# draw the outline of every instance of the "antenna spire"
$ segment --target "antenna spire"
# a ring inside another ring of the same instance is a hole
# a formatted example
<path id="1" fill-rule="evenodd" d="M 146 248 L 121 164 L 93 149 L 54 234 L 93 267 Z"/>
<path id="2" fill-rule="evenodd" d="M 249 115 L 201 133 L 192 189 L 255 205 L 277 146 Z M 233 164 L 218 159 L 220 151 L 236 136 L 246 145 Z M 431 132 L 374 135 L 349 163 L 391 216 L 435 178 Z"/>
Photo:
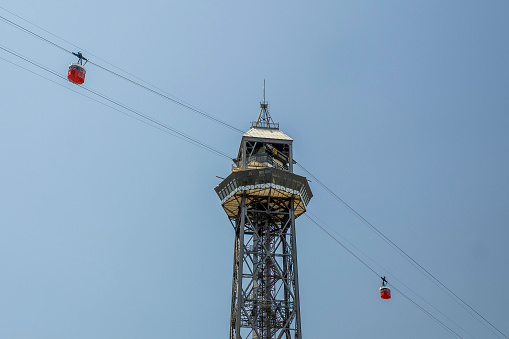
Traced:
<path id="1" fill-rule="evenodd" d="M 264 78 L 263 92 L 263 101 L 265 104 L 265 80 Z"/>
<path id="2" fill-rule="evenodd" d="M 263 100 L 260 104 L 261 110 L 258 117 L 256 122 L 253 122 L 251 127 L 254 128 L 262 128 L 279 129 L 279 123 L 274 123 L 269 113 L 269 109 L 268 108 L 269 104 L 268 103 L 265 99 L 265 80 L 264 78 L 263 93 Z"/>

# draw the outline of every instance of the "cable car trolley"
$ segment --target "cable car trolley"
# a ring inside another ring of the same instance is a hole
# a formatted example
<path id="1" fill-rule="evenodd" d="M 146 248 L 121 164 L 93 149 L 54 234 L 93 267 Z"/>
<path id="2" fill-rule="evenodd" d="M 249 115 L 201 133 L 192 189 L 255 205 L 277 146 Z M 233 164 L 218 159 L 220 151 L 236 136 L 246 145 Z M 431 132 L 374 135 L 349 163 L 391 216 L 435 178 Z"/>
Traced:
<path id="1" fill-rule="evenodd" d="M 382 277 L 381 276 L 382 281 L 382 285 L 380 288 L 380 297 L 383 299 L 390 299 L 391 297 L 391 293 L 390 289 L 387 285 L 387 281 L 385 277 L 386 276 Z"/>
<path id="2" fill-rule="evenodd" d="M 69 65 L 68 76 L 68 80 L 73 83 L 76 84 L 80 85 L 84 83 L 85 79 L 86 70 L 84 66 L 83 61 L 84 60 L 86 65 L 88 61 L 82 54 L 81 52 L 75 53 L 71 53 L 79 58 L 77 63 L 72 63 Z"/>

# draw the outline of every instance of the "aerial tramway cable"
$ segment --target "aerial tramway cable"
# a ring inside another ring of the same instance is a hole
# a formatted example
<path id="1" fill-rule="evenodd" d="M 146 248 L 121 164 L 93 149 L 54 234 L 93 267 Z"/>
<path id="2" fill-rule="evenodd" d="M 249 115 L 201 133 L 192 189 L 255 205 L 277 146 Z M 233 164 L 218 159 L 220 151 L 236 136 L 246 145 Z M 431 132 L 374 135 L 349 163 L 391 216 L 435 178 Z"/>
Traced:
<path id="1" fill-rule="evenodd" d="M 322 220 L 317 216 L 310 211 L 307 211 L 305 216 L 311 219 L 315 219 L 313 223 L 319 223 L 323 226 L 327 228 L 334 233 L 344 241 L 351 247 L 368 259 L 374 264 L 379 267 L 382 271 L 391 276 L 391 278 L 397 281 L 409 291 L 419 298 L 453 324 L 462 330 L 468 335 L 473 338 L 475 337 L 460 325 L 428 301 L 421 295 L 416 291 L 406 284 L 395 275 L 390 272 L 384 267 L 376 261 L 368 256 L 368 255 L 339 233 L 336 229 L 332 227 Z M 330 237 L 337 242 L 342 242 L 335 237 Z M 348 247 L 344 243 L 342 247 Z M 490 329 L 494 334 L 498 336 L 494 331 Z M 355 258 L 360 257 L 360 255 L 356 255 Z M 349 253 L 354 252 L 353 250 L 350 250 Z M 365 263 L 364 266 L 370 266 Z M 330 232 L 323 232 L 327 234 Z"/>
<path id="2" fill-rule="evenodd" d="M 127 114 L 129 116 L 136 119 L 149 124 L 150 126 L 155 127 L 178 137 L 216 154 L 228 159 L 232 159 L 228 155 L 203 142 L 199 141 L 176 130 L 131 108 L 98 92 L 85 87 L 79 87 L 130 112 L 147 120 L 144 121 L 134 116 Z M 34 61 L 29 59 L 18 53 L 8 49 L 4 46 L 0 45 L 0 49 L 1 49 L 47 72 L 64 80 L 66 79 L 57 72 L 45 67 Z M 379 276 L 375 270 L 368 265 L 353 252 L 345 246 L 322 227 L 318 223 L 308 216 L 316 225 L 335 240 L 339 244 L 360 262 L 375 274 Z M 457 334 L 457 333 L 410 298 L 404 294 L 405 298 L 406 298 L 443 327 L 459 338 L 463 338 Z M 108 107 L 125 114 L 125 113 L 111 106 L 107 105 L 102 102 L 87 96 L 84 96 Z M 14 63 L 2 58 L 4 60 L 35 74 L 40 75 Z M 48 80 L 55 82 L 47 78 L 42 77 Z M 75 90 L 71 89 L 75 92 L 81 94 Z"/>
<path id="3" fill-rule="evenodd" d="M 331 189 L 299 163 L 296 162 L 297 166 L 301 168 L 306 174 L 314 180 L 324 189 L 338 201 L 348 210 L 372 230 L 402 256 L 414 266 L 414 267 L 431 281 L 459 305 L 475 318 L 476 318 L 472 311 L 483 320 L 487 323 L 480 322 L 493 333 L 496 334 L 492 329 L 493 328 L 500 334 L 509 339 L 509 337 L 506 335 L 479 313 L 466 302 L 450 289 L 403 250 L 360 214 L 342 199 Z M 488 323 L 491 326 L 487 326 Z"/>
<path id="4" fill-rule="evenodd" d="M 364 261 L 345 245 L 332 234 L 329 232 L 321 225 L 315 220 L 309 216 L 310 215 L 305 214 L 306 217 L 319 228 L 344 249 L 379 278 L 380 276 L 373 268 Z M 401 291 L 395 288 L 393 284 L 390 285 L 408 300 L 439 324 L 446 329 L 452 334 L 459 338 L 463 338 L 460 335 L 425 309 Z"/>
<path id="5" fill-rule="evenodd" d="M 198 146 L 227 159 L 231 159 L 231 157 L 225 153 L 205 143 L 187 135 L 181 132 L 176 129 L 148 116 L 133 109 L 121 103 L 87 87 L 80 87 L 89 92 L 122 108 L 142 118 L 159 127 L 171 132 L 176 135 Z M 0 49 L 1 49 L 25 61 L 50 73 L 62 79 L 67 79 L 61 75 L 57 72 L 43 66 L 25 57 L 20 54 L 8 49 L 0 44 Z"/>
<path id="6" fill-rule="evenodd" d="M 154 88 L 170 97 L 172 97 L 174 100 L 184 104 L 191 109 L 193 109 L 200 113 L 206 114 L 206 113 L 187 102 L 177 97 L 154 85 L 147 82 L 126 70 L 121 68 L 117 65 L 111 63 L 107 61 L 96 55 L 82 49 L 82 48 L 63 38 L 26 19 L 10 11 L 5 8 L 0 6 L 0 9 L 35 27 L 60 40 L 78 49 L 86 52 L 87 54 L 92 56 L 96 59 L 100 60 L 109 65 L 136 79 L 152 88 Z M 0 15 L 0 19 L 13 26 L 28 33 L 34 35 L 31 33 L 27 32 L 28 30 L 1 16 Z M 239 132 L 243 133 L 243 131 L 232 126 Z M 47 40 L 41 37 L 40 39 Z M 67 50 L 64 51 L 73 53 Z M 59 48 L 62 46 L 58 46 Z"/>
<path id="7" fill-rule="evenodd" d="M 337 200 L 342 204 L 352 213 L 381 237 L 385 241 L 398 252 L 408 260 L 414 263 L 420 270 L 424 274 L 431 278 L 439 284 L 444 292 L 449 295 L 454 300 L 459 303 L 458 300 L 472 311 L 498 332 L 506 338 L 509 338 L 495 326 L 447 287 L 428 271 L 363 217 L 345 202 L 335 193 L 325 185 L 299 163 L 296 164 Z M 151 125 L 151 126 L 169 131 L 178 135 L 186 140 L 223 157 L 231 159 L 228 155 L 210 146 L 161 123 L 103 95 L 87 88 L 83 87 L 86 90 L 104 99 L 149 121 L 157 126 Z M 234 126 L 227 123 L 186 103 L 179 99 L 175 99 L 171 97 L 137 82 L 97 64 L 89 61 L 89 63 L 155 94 L 184 107 L 213 121 L 238 132 L 243 133 L 243 131 Z M 74 53 L 59 45 L 23 27 L 0 15 L 1 20 L 47 43 L 68 53 Z M 16 55 L 5 48 L 2 49 L 55 75 L 62 77 L 57 73 L 47 69 L 19 55 Z M 27 22 L 32 23 L 0 7 L 2 9 L 10 13 Z M 156 89 L 158 87 L 148 84 Z M 32 24 L 41 29 L 41 27 Z M 52 34 L 47 31 L 43 29 L 47 33 Z"/>
<path id="8" fill-rule="evenodd" d="M 240 133 L 244 133 L 242 130 L 217 118 L 190 105 L 179 99 L 173 98 L 167 95 L 126 77 L 120 74 L 89 60 L 88 63 L 97 67 L 112 74 L 137 86 L 185 108 L 196 113 L 205 117 L 215 122 Z M 0 15 L 0 19 L 10 25 L 49 44 L 66 52 L 70 54 L 76 55 L 75 53 L 45 38 L 40 35 L 33 32 L 28 29 L 23 27 L 4 17 Z"/>

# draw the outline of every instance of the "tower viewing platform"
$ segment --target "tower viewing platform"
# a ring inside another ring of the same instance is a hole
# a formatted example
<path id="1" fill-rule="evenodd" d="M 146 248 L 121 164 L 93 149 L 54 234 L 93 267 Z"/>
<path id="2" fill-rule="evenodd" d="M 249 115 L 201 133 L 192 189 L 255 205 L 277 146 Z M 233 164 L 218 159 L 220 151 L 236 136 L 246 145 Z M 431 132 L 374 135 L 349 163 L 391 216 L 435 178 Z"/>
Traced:
<path id="1" fill-rule="evenodd" d="M 215 190 L 221 200 L 221 203 L 226 213 L 231 220 L 235 220 L 239 212 L 242 195 L 247 195 L 246 202 L 249 203 L 253 198 L 264 197 L 294 199 L 295 218 L 304 213 L 312 195 L 309 185 L 306 178 L 276 168 L 264 167 L 266 168 L 253 169 L 242 171 L 236 171 L 231 174 L 216 187 Z"/>

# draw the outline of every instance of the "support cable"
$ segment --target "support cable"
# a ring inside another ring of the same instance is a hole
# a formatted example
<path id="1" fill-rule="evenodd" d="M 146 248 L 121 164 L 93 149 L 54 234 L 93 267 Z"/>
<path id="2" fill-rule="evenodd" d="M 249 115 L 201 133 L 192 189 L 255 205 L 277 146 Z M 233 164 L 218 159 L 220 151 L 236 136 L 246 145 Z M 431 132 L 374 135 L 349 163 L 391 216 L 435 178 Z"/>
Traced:
<path id="1" fill-rule="evenodd" d="M 305 214 L 306 217 L 325 233 L 333 240 L 342 247 L 362 264 L 378 277 L 380 276 L 375 270 L 364 261 L 333 235 L 329 232 L 321 225 L 315 220 L 309 216 L 310 215 Z M 401 291 L 394 286 L 393 284 L 389 284 L 392 288 L 400 293 L 408 300 L 436 322 L 452 334 L 458 338 L 463 338 L 456 332 L 425 309 Z"/>
<path id="2" fill-rule="evenodd" d="M 100 65 L 92 61 L 87 62 L 97 67 L 137 86 L 161 97 L 209 119 L 242 134 L 245 132 L 236 127 L 199 109 L 196 108 L 173 96 L 173 98 L 138 82 L 128 78 L 118 73 Z M 22 26 L 17 24 L 10 20 L 0 15 L 0 20 L 14 27 L 59 49 L 68 53 L 73 54 L 73 52 L 41 36 Z M 155 86 L 149 85 L 155 88 Z"/>
<path id="3" fill-rule="evenodd" d="M 179 131 L 145 115 L 136 111 L 133 109 L 114 100 L 109 98 L 102 94 L 86 87 L 80 86 L 83 89 L 137 115 L 145 120 L 140 119 L 117 109 L 93 98 L 85 95 L 67 87 L 66 88 L 104 105 L 117 111 L 127 115 L 139 121 L 143 122 L 193 144 L 206 150 L 228 159 L 232 159 L 228 155 L 204 143 L 186 135 Z M 1 49 L 55 76 L 61 79 L 68 80 L 57 72 L 43 66 L 34 61 L 27 58 L 18 53 L 8 49 L 4 46 L 0 45 L 0 49 Z M 320 228 L 331 237 L 347 251 L 366 267 L 379 277 L 378 273 L 353 252 L 344 245 L 331 234 L 322 227 L 314 220 L 310 217 L 306 215 L 311 220 Z M 0 58 L 6 61 L 30 72 L 38 75 L 38 74 L 21 66 L 15 64 L 3 58 Z M 428 312 L 409 298 L 407 298 L 414 303 L 425 312 L 428 313 Z M 55 83 L 53 80 L 40 76 Z M 311 176 L 318 181 L 312 174 Z M 59 86 L 66 87 L 60 84 L 59 84 Z M 450 328 L 445 325 L 448 330 Z M 438 322 L 443 326 L 441 322 Z"/>
<path id="4" fill-rule="evenodd" d="M 502 332 L 461 298 L 446 286 L 432 274 L 421 265 L 385 235 L 342 199 L 326 185 L 299 163 L 295 162 L 308 176 L 312 178 L 323 188 L 330 194 L 363 223 L 376 233 L 380 237 L 415 267 L 426 277 L 437 286 L 453 300 L 487 328 L 493 333 L 498 336 L 493 330 L 494 329 L 500 334 L 509 339 L 509 337 Z M 472 312 L 473 312 L 485 322 L 480 321 Z M 491 326 L 490 328 L 487 324 Z"/>
<path id="5" fill-rule="evenodd" d="M 475 339 L 475 337 L 444 313 L 434 306 L 418 293 L 390 272 L 384 267 L 370 257 L 351 242 L 343 236 L 335 229 L 322 220 L 310 211 L 306 211 L 306 216 L 310 216 L 314 219 L 321 224 L 326 227 L 337 236 L 347 243 L 351 247 L 368 259 L 382 270 L 388 274 L 394 279 L 419 298 L 441 315 L 466 333 L 466 334 Z"/>
<path id="6" fill-rule="evenodd" d="M 91 55 L 96 59 L 100 60 L 109 65 L 136 79 L 149 86 L 156 89 L 161 92 L 171 97 L 176 100 L 181 102 L 197 110 L 200 110 L 189 103 L 182 100 L 178 98 L 164 90 L 154 85 L 147 82 L 133 74 L 124 69 L 120 68 L 120 67 L 109 62 L 71 42 L 55 34 L 32 22 L 10 11 L 5 8 L 0 6 L 0 9 L 35 27 L 56 38 L 80 50 L 84 51 L 87 55 Z"/>
<path id="7" fill-rule="evenodd" d="M 502 332 L 495 326 L 440 281 L 376 228 L 325 185 L 301 165 L 297 163 L 295 163 L 311 177 L 315 179 L 320 185 L 341 203 L 351 212 L 364 223 L 368 226 L 393 248 L 401 254 L 431 280 L 435 281 L 441 289 L 445 292 L 463 308 L 475 317 L 471 312 L 473 312 L 503 336 L 508 339 L 509 337 Z M 89 61 L 91 64 L 142 88 L 205 117 L 213 121 L 238 132 L 243 134 L 242 130 L 196 108 L 179 99 L 171 97 L 128 78 L 95 63 Z M 25 28 L 0 15 L 0 20 L 59 49 L 71 54 L 72 52 L 57 44 Z M 164 126 L 163 128 L 171 130 L 187 140 L 229 159 L 231 159 L 226 154 L 198 141 L 168 126 Z M 86 87 L 81 87 L 86 90 L 127 110 L 139 115 L 157 125 L 163 126 L 164 124 L 160 123 L 153 119 L 133 110 Z M 2 7 L 3 10 L 19 18 L 68 43 L 67 41 L 9 11 Z M 56 73 L 25 59 L 25 61 L 32 63 L 38 67 L 56 75 L 61 76 Z M 117 67 L 119 69 L 136 78 L 136 77 Z M 158 87 L 146 83 L 155 88 Z M 485 323 L 481 322 L 485 326 L 489 328 Z M 2 48 L 11 54 L 8 50 Z M 140 81 L 146 82 L 138 78 Z"/>
<path id="8" fill-rule="evenodd" d="M 145 123 L 151 126 L 175 136 L 179 137 L 181 139 L 189 142 L 211 152 L 229 159 L 229 156 L 203 143 L 161 123 L 142 114 L 99 93 L 84 87 L 80 87 L 129 111 L 147 120 L 140 119 L 135 116 L 128 114 L 127 115 L 137 120 Z M 27 71 L 39 76 L 58 85 L 66 88 L 117 111 L 124 114 L 127 114 L 112 106 L 108 105 L 89 96 L 83 94 L 73 89 L 67 87 L 22 66 L 16 64 L 4 58 L 0 57 L 1 59 Z M 327 231 L 313 219 L 307 215 L 307 217 L 340 245 L 360 262 L 373 273 L 379 277 L 378 273 L 353 252 L 330 233 Z M 0 45 L 0 49 L 1 49 L 23 60 L 52 74 L 64 80 L 67 79 L 56 72 L 41 65 L 23 56 Z M 429 316 L 430 316 L 442 326 L 454 333 L 456 333 L 407 296 L 404 296 L 413 303 Z"/>
<path id="9" fill-rule="evenodd" d="M 175 136 L 179 137 L 179 138 L 225 158 L 231 160 L 231 157 L 225 153 L 205 143 L 187 135 L 181 132 L 176 129 L 137 111 L 121 103 L 87 87 L 81 86 L 79 87 L 130 112 L 144 119 L 146 123 L 160 129 L 162 129 Z M 8 49 L 4 46 L 0 45 L 0 49 L 1 49 L 33 65 L 66 81 L 68 80 L 57 72 L 43 66 L 34 61 L 27 58 L 18 53 Z M 116 109 L 114 109 L 122 113 L 126 113 Z M 99 101 L 90 98 L 98 103 Z M 112 108 L 111 106 L 105 105 L 108 107 Z M 136 118 L 128 114 L 128 116 Z M 24 69 L 22 66 L 17 66 Z M 88 96 L 84 96 L 89 98 Z"/>
<path id="10" fill-rule="evenodd" d="M 68 53 L 72 54 L 72 52 L 57 44 L 33 32 L 25 28 L 2 16 L 0 16 L 0 20 L 1 20 L 10 25 L 18 29 L 51 45 Z"/>
<path id="11" fill-rule="evenodd" d="M 244 132 L 236 127 L 225 122 L 213 116 L 191 106 L 179 100 L 170 97 L 158 91 L 152 89 L 140 83 L 130 79 L 120 74 L 106 68 L 96 63 L 89 61 L 88 63 L 93 65 L 120 78 L 129 82 L 163 98 L 174 103 L 194 112 L 203 116 L 215 122 L 233 130 L 243 134 Z"/>
<path id="12" fill-rule="evenodd" d="M 74 47 L 79 50 L 81 50 L 87 54 L 92 56 L 96 59 L 100 60 L 109 65 L 119 70 L 148 85 L 161 91 L 166 94 L 191 106 L 192 105 L 177 98 L 162 89 L 155 86 L 134 75 L 123 69 L 97 56 L 75 44 L 61 37 L 30 21 L 10 11 L 5 8 L 0 6 L 0 9 L 14 16 L 23 21 L 56 38 Z"/>
<path id="13" fill-rule="evenodd" d="M 4 58 L 0 56 L 0 59 L 28 72 L 29 72 L 44 79 L 73 92 L 86 98 L 96 102 L 120 113 L 128 116 L 136 120 L 161 131 L 168 134 L 187 142 L 190 141 L 183 137 L 159 126 L 152 124 L 149 122 L 134 115 L 128 113 L 108 104 L 97 99 L 82 93 L 76 90 L 66 86 L 49 78 L 35 72 L 29 69 Z M 198 144 L 193 142 L 192 144 L 208 151 L 209 150 Z"/>

